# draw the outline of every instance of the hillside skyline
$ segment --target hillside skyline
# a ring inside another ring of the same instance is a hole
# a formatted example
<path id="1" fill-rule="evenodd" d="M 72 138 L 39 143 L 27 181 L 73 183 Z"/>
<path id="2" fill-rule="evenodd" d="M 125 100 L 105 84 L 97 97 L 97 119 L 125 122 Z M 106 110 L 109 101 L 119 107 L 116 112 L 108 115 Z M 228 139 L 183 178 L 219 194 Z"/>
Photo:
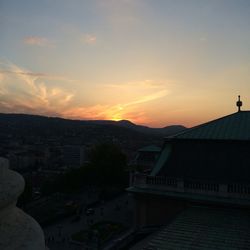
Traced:
<path id="1" fill-rule="evenodd" d="M 130 128 L 134 129 L 135 128 L 139 130 L 149 129 L 153 131 L 168 129 L 178 130 L 181 131 L 181 129 L 185 129 L 188 128 L 180 124 L 174 124 L 168 125 L 161 127 L 152 127 L 134 123 L 132 121 L 126 120 L 116 120 L 118 121 L 112 120 L 93 120 L 79 119 L 75 119 L 65 118 L 57 116 L 50 116 L 34 114 L 16 113 L 1 113 L 0 111 L 0 119 L 3 118 L 11 118 L 11 117 L 15 119 L 19 117 L 19 118 L 23 118 L 32 119 L 32 118 L 57 120 L 73 122 L 80 122 L 88 124 L 105 125 L 116 125 L 121 127 Z M 146 131 L 141 131 L 144 132 Z"/>
<path id="2" fill-rule="evenodd" d="M 2 0 L 0 4 L 0 17 L 2 34 L 0 38 L 0 113 L 24 113 L 84 120 L 128 120 L 134 123 L 151 127 L 162 127 L 175 124 L 191 127 L 237 111 L 235 103 L 239 94 L 243 102 L 243 110 L 250 109 L 250 97 L 245 93 L 250 93 L 250 29 L 250 2 L 246 0 L 208 0 L 204 1 L 190 0 L 159 0 L 155 1 L 145 0 L 91 0 L 81 1 L 51 0 L 34 1 Z"/>

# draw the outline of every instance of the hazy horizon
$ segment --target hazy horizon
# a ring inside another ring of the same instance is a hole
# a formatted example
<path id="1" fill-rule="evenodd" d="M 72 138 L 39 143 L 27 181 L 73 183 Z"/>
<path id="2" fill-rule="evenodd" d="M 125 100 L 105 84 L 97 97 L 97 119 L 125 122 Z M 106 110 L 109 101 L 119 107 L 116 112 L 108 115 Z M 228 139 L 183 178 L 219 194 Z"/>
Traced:
<path id="1" fill-rule="evenodd" d="M 235 103 L 240 93 L 243 103 L 242 110 L 250 109 L 250 72 L 250 2 L 246 0 L 210 0 L 204 1 L 188 0 L 92 0 L 80 1 L 52 0 L 32 1 L 2 0 L 0 4 L 0 17 L 2 34 L 0 38 L 1 49 L 0 58 L 0 112 L 9 113 L 25 113 L 74 119 L 93 120 L 129 120 L 134 123 L 154 127 L 162 127 L 176 124 L 191 127 L 237 111 Z"/>

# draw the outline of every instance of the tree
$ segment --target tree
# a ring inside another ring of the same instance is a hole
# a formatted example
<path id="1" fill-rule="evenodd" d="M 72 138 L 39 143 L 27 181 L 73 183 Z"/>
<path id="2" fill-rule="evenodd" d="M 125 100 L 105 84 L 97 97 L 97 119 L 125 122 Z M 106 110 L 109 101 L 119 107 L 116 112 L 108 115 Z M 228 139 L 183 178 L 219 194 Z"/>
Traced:
<path id="1" fill-rule="evenodd" d="M 53 180 L 49 180 L 45 182 L 41 189 L 43 195 L 47 195 L 51 194 L 55 192 L 74 192 L 81 189 L 86 185 L 95 185 L 104 188 L 108 187 L 123 188 L 128 184 L 128 175 L 126 171 L 127 161 L 126 156 L 117 145 L 104 143 L 105 144 L 99 144 L 92 148 L 89 155 L 90 159 L 88 164 L 85 165 L 80 168 L 71 170 L 66 173 L 59 176 Z"/>
<path id="2" fill-rule="evenodd" d="M 88 165 L 88 169 L 92 174 L 91 179 L 97 184 L 101 186 L 122 186 L 126 185 L 126 175 L 125 170 L 127 165 L 127 161 L 126 156 L 117 145 L 104 143 L 96 145 L 91 151 L 90 154 L 90 162 Z"/>

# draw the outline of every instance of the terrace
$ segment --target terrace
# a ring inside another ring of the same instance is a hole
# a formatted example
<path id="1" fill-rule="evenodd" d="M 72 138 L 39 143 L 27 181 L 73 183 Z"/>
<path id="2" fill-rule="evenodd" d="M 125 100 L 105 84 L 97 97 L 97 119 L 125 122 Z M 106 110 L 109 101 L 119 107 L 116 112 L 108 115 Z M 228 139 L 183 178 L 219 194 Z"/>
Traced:
<path id="1" fill-rule="evenodd" d="M 165 176 L 152 176 L 139 173 L 136 173 L 131 175 L 131 184 L 127 191 L 138 193 L 146 193 L 159 194 L 167 196 L 172 197 L 186 198 L 194 200 L 207 200 L 228 202 L 230 203 L 250 205 L 250 184 L 228 183 L 219 183 L 208 181 L 201 181 L 186 179 L 173 178 L 169 178 Z"/>

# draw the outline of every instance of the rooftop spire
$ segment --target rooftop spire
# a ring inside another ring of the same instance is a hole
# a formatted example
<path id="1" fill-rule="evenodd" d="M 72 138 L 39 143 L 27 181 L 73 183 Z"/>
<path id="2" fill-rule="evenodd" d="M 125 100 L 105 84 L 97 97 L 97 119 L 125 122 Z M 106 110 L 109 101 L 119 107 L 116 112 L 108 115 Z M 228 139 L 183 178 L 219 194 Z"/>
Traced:
<path id="1" fill-rule="evenodd" d="M 241 110 L 242 102 L 240 99 L 240 94 L 238 97 L 238 102 L 237 100 L 236 104 L 238 108 L 238 112 L 242 111 Z"/>

